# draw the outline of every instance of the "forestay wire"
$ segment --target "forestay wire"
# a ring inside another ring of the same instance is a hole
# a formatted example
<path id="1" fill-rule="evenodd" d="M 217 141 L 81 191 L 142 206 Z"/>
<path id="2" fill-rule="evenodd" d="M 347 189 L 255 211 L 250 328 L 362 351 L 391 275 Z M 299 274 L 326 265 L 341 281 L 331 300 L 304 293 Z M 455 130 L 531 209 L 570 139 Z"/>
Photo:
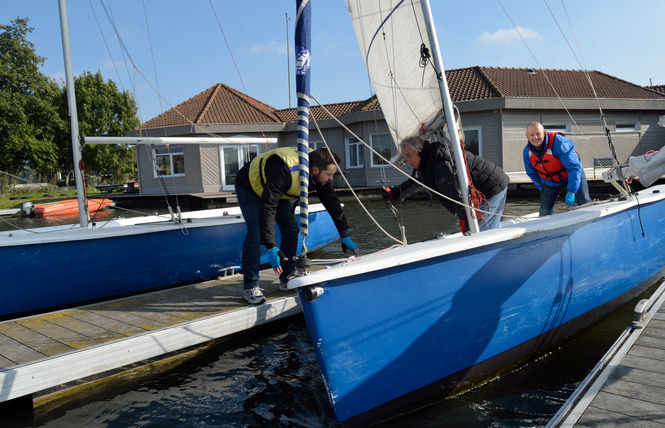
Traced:
<path id="1" fill-rule="evenodd" d="M 620 164 L 611 137 L 609 128 L 606 122 L 605 115 L 601 108 L 600 101 L 594 86 L 589 72 L 584 61 L 580 47 L 578 42 L 568 13 L 563 0 L 562 4 L 580 55 L 581 62 L 574 50 L 546 0 L 543 0 L 546 6 L 579 66 L 584 72 L 591 89 L 597 102 L 601 121 L 608 140 L 608 145 L 617 164 Z M 501 0 L 497 0 L 504 13 L 510 22 L 534 61 L 542 73 L 545 78 L 580 135 L 584 136 L 584 133 L 577 123 L 545 71 L 522 35 L 519 29 L 502 3 Z M 596 155 L 593 146 L 587 145 L 589 150 Z"/>
<path id="2" fill-rule="evenodd" d="M 605 134 L 608 140 L 608 144 L 610 148 L 613 157 L 617 164 L 620 164 L 616 152 L 614 145 L 612 141 L 609 127 L 607 124 L 605 116 L 601 106 L 600 101 L 594 86 L 589 72 L 586 66 L 583 55 L 568 13 L 563 0 L 561 2 L 570 28 L 581 59 L 581 63 L 580 61 L 575 53 L 575 51 L 568 41 L 555 16 L 546 0 L 544 1 L 551 15 L 574 56 L 576 60 L 584 72 L 588 82 L 594 95 L 595 100 L 597 101 L 601 119 Z"/>
<path id="3" fill-rule="evenodd" d="M 350 190 L 356 200 L 375 225 L 388 237 L 399 244 L 406 245 L 406 237 L 402 240 L 394 237 L 380 225 L 360 200 L 343 173 L 341 173 L 341 169 L 332 155 L 332 152 L 319 126 L 315 116 L 311 116 L 319 133 L 328 151 L 330 152 L 338 172 L 339 170 L 346 185 Z M 369 147 L 367 144 L 333 116 L 330 111 L 325 108 L 316 98 L 312 93 L 310 97 L 315 100 L 324 111 L 332 118 L 336 120 L 346 130 L 366 146 Z M 372 148 L 370 146 L 370 149 L 386 162 L 394 167 L 394 165 L 387 160 Z"/>
<path id="4" fill-rule="evenodd" d="M 617 156 L 615 147 L 613 143 L 610 130 L 607 124 L 605 115 L 602 109 L 599 98 L 596 91 L 589 72 L 586 66 L 579 43 L 575 34 L 567 9 L 563 0 L 561 2 L 579 53 L 580 60 L 565 34 L 552 10 L 546 0 L 543 0 L 546 6 L 579 66 L 584 72 L 595 99 L 597 102 L 600 115 L 600 119 L 605 133 L 612 156 L 617 164 L 621 164 Z M 501 0 L 496 0 L 499 4 L 525 46 L 540 69 L 569 117 L 580 134 L 584 137 L 584 134 L 568 109 L 544 70 L 541 66 L 513 21 L 501 2 Z M 586 146 L 595 156 L 596 154 L 591 145 Z M 628 191 L 627 183 L 623 182 L 624 190 Z"/>

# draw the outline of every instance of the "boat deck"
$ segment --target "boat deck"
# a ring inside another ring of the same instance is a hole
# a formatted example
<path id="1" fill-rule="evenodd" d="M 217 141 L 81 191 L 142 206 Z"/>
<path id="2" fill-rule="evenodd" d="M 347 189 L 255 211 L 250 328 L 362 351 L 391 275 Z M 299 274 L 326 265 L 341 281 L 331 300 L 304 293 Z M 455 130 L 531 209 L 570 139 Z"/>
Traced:
<path id="1" fill-rule="evenodd" d="M 173 353 L 260 325 L 300 313 L 301 309 L 296 295 L 293 291 L 283 292 L 278 289 L 279 279 L 270 269 L 261 272 L 261 286 L 268 301 L 264 305 L 249 306 L 242 297 L 242 275 L 234 274 L 214 280 L 156 292 L 6 321 L 0 323 L 0 403 L 26 397 L 30 399 L 54 393 L 70 383 L 80 383 L 82 379 L 90 379 L 141 362 Z"/>
<path id="2" fill-rule="evenodd" d="M 636 314 L 643 313 L 640 320 L 636 319 L 624 332 L 546 427 L 580 427 L 621 426 L 632 427 L 665 426 L 665 282 L 663 282 L 648 302 L 642 300 L 636 309 Z"/>

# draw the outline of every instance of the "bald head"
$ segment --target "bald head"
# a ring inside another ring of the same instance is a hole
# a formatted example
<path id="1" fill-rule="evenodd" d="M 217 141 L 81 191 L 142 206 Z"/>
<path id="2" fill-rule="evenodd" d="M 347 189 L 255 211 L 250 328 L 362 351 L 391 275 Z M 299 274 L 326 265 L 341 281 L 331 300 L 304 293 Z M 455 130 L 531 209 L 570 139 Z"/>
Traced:
<path id="1" fill-rule="evenodd" d="M 529 123 L 527 127 L 526 134 L 527 139 L 534 147 L 538 148 L 542 145 L 545 140 L 545 131 L 543 125 L 539 122 L 536 121 Z"/>

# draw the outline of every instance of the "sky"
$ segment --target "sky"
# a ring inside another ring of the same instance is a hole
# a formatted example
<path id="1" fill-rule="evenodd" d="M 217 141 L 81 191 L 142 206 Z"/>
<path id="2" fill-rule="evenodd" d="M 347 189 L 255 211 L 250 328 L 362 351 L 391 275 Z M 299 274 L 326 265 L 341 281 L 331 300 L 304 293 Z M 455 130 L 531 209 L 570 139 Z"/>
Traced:
<path id="1" fill-rule="evenodd" d="M 293 50 L 295 0 L 70 0 L 67 4 L 74 74 L 100 71 L 105 79 L 115 81 L 121 89 L 130 91 L 137 101 L 141 120 L 146 121 L 218 83 L 224 83 L 278 109 L 296 106 Z M 665 55 L 663 51 L 665 2 L 661 0 L 530 0 L 473 0 L 469 1 L 431 0 L 444 65 L 448 70 L 473 66 L 596 70 L 639 85 L 665 85 Z M 323 104 L 368 99 L 373 93 L 344 0 L 312 0 L 312 46 L 311 93 Z M 57 0 L 4 0 L 0 9 L 0 24 L 7 25 L 18 17 L 27 18 L 34 31 L 27 36 L 39 56 L 45 57 L 42 73 L 64 83 L 64 70 Z M 113 17 L 118 32 L 131 57 L 124 56 L 106 13 Z M 517 36 L 515 26 L 527 45 Z"/>

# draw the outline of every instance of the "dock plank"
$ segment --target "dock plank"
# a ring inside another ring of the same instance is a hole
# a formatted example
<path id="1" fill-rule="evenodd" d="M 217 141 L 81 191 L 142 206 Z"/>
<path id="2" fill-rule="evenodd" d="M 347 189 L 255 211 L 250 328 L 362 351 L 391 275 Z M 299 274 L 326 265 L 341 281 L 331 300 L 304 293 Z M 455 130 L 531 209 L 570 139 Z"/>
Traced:
<path id="1" fill-rule="evenodd" d="M 655 318 L 651 320 L 650 324 L 652 328 L 642 334 L 649 336 L 657 337 L 662 339 L 665 338 L 665 320 L 655 319 Z"/>
<path id="2" fill-rule="evenodd" d="M 605 428 L 610 425 L 615 426 L 619 426 L 633 428 L 654 428 L 654 423 L 650 420 L 646 420 L 633 416 L 627 415 L 609 410 L 591 407 L 587 409 L 584 415 L 575 426 L 579 428 Z"/>
<path id="3" fill-rule="evenodd" d="M 626 396 L 620 396 L 602 391 L 597 394 L 597 395 L 590 407 L 599 410 L 632 418 L 636 420 L 649 421 L 653 427 L 655 422 L 665 424 L 665 406 L 661 404 Z M 616 424 L 614 420 L 606 415 L 605 418 L 605 426 L 614 425 Z M 587 423 L 583 417 L 579 419 L 581 423 Z"/>
<path id="4" fill-rule="evenodd" d="M 656 386 L 641 384 L 634 382 L 628 381 L 622 378 L 620 379 L 615 378 L 613 381 L 607 382 L 603 390 L 603 392 L 609 395 L 619 396 L 633 400 L 638 400 L 648 405 L 655 405 L 665 410 L 665 396 L 662 395 L 662 389 Z"/>
<path id="5" fill-rule="evenodd" d="M 256 306 L 248 305 L 242 297 L 242 276 L 238 274 L 190 285 L 13 320 L 0 322 L 0 403 L 31 394 L 45 394 L 71 382 L 81 383 L 83 379 L 98 376 L 111 370 L 132 367 L 137 363 L 233 334 L 273 321 L 298 314 L 302 311 L 294 291 L 281 292 L 278 288 L 278 277 L 270 270 L 262 271 L 260 284 L 268 300 L 266 304 Z"/>
<path id="6" fill-rule="evenodd" d="M 74 349 L 66 345 L 43 334 L 28 328 L 16 322 L 4 323 L 0 325 L 0 333 L 1 333 L 46 356 L 51 356 L 70 351 Z M 5 349 L 1 347 L 0 349 Z"/>
<path id="7" fill-rule="evenodd" d="M 620 365 L 610 374 L 609 379 L 616 381 L 622 380 L 639 384 L 648 385 L 665 389 L 665 376 L 661 376 L 658 372 L 638 369 L 624 365 Z M 660 372 L 660 374 L 665 374 L 665 372 Z M 663 367 L 665 370 L 665 363 Z"/>
<path id="8" fill-rule="evenodd" d="M 146 330 L 140 327 L 130 324 L 87 310 L 76 309 L 64 312 L 71 316 L 71 317 L 93 325 L 99 326 L 126 337 L 129 336 L 145 332 Z"/>
<path id="9" fill-rule="evenodd" d="M 87 336 L 83 335 L 62 327 L 43 318 L 25 318 L 16 322 L 30 329 L 40 332 L 73 348 L 78 349 L 99 344 L 100 342 Z"/>
<path id="10" fill-rule="evenodd" d="M 664 339 L 654 335 L 642 334 L 635 343 L 637 345 L 661 350 L 665 350 L 665 341 Z"/>
<path id="11" fill-rule="evenodd" d="M 70 316 L 65 313 L 55 313 L 45 319 L 52 323 L 70 331 L 77 333 L 84 337 L 93 338 L 97 342 L 101 342 L 101 343 L 122 338 L 124 336 L 100 326 L 91 324 Z"/>
<path id="12" fill-rule="evenodd" d="M 0 355 L 0 369 L 8 367 L 15 364 L 15 363 L 11 361 Z"/>
<path id="13" fill-rule="evenodd" d="M 10 365 L 20 364 L 40 359 L 45 357 L 45 355 L 40 353 L 29 347 L 3 334 L 0 334 L 0 348 L 3 359 L 12 363 Z"/>
<path id="14" fill-rule="evenodd" d="M 630 367 L 638 369 L 642 369 L 661 374 L 665 374 L 665 363 L 663 360 L 655 359 L 639 355 L 632 353 L 628 353 L 624 358 L 621 363 L 621 365 Z"/>
<path id="15" fill-rule="evenodd" d="M 179 322 L 181 319 L 165 314 L 148 314 L 147 312 L 135 311 L 130 312 L 120 309 L 98 308 L 91 308 L 90 312 L 99 315 L 148 331 L 166 327 L 170 325 L 169 323 L 174 321 Z"/>
<path id="16" fill-rule="evenodd" d="M 634 345 L 629 354 L 630 355 L 638 357 L 643 357 L 647 359 L 656 360 L 661 360 L 661 361 L 665 360 L 665 353 L 662 348 L 656 348 L 648 346 L 644 346 Z"/>
<path id="17" fill-rule="evenodd" d="M 646 427 L 665 426 L 665 276 L 657 289 L 640 312 L 643 316 L 625 330 L 597 365 L 547 425 L 547 427 L 594 427 L 607 426 Z M 644 308 L 648 308 L 648 312 L 642 312 Z"/>

